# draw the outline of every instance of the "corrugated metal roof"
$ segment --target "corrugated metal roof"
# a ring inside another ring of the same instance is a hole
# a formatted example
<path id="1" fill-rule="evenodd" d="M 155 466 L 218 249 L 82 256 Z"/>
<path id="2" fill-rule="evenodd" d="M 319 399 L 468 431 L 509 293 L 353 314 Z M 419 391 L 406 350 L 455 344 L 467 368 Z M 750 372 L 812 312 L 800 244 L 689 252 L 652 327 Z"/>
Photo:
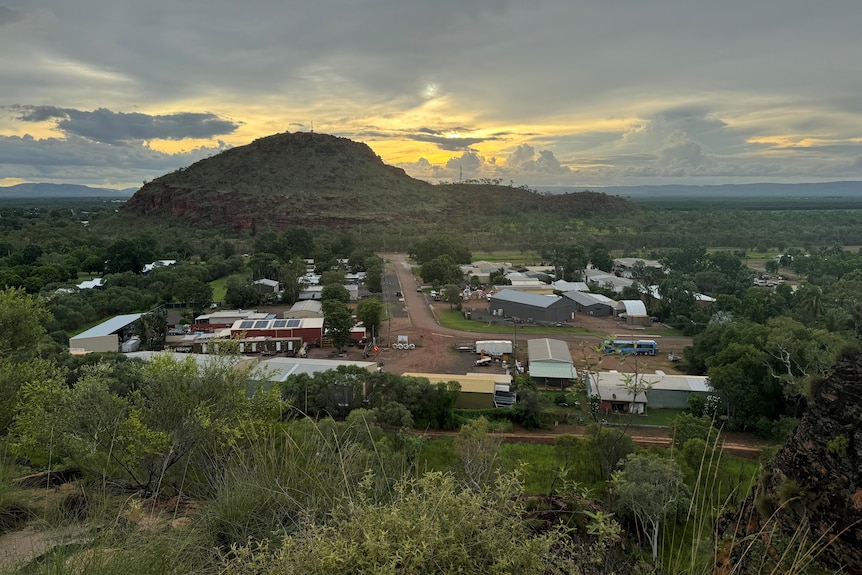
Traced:
<path id="1" fill-rule="evenodd" d="M 491 301 L 495 300 L 522 304 L 542 308 L 546 308 L 556 303 L 563 298 L 560 296 L 553 296 L 532 294 L 509 289 L 505 289 L 495 294 L 490 296 Z"/>
<path id="2" fill-rule="evenodd" d="M 535 361 L 552 361 L 573 364 L 572 357 L 567 344 L 564 341 L 546 338 L 528 340 L 528 356 L 531 363 Z"/>
<path id="3" fill-rule="evenodd" d="M 578 291 L 569 291 L 564 294 L 564 296 L 583 306 L 589 306 L 599 304 L 614 308 L 616 304 L 616 301 L 601 294 L 595 294 Z"/>
<path id="4" fill-rule="evenodd" d="M 529 372 L 530 376 L 535 377 L 562 379 L 573 379 L 577 378 L 577 372 L 573 365 L 569 363 L 548 362 L 542 361 L 531 361 L 529 365 Z"/>
<path id="5" fill-rule="evenodd" d="M 75 336 L 71 339 L 75 339 L 96 337 L 100 337 L 112 334 L 124 328 L 141 318 L 142 313 L 135 313 L 116 316 Z"/>
<path id="6" fill-rule="evenodd" d="M 673 391 L 711 392 L 712 390 L 705 376 L 682 375 L 673 375 L 650 373 L 638 375 L 644 382 L 652 384 L 652 389 L 658 390 Z M 599 386 L 619 387 L 623 386 L 627 374 L 615 372 L 602 372 L 598 374 Z"/>
<path id="7" fill-rule="evenodd" d="M 411 373 L 403 373 L 402 376 L 419 377 L 427 378 L 432 384 L 436 384 L 440 382 L 447 383 L 450 381 L 457 381 L 461 386 L 461 391 L 467 393 L 484 393 L 491 394 L 495 393 L 497 378 L 494 374 L 467 374 L 463 375 L 453 374 Z"/>
<path id="8" fill-rule="evenodd" d="M 260 361 L 257 374 L 266 374 L 269 381 L 284 382 L 288 376 L 301 373 L 312 375 L 319 372 L 337 369 L 337 367 L 351 365 L 374 371 L 377 366 L 377 362 L 350 361 L 319 359 L 285 358 L 274 358 Z"/>

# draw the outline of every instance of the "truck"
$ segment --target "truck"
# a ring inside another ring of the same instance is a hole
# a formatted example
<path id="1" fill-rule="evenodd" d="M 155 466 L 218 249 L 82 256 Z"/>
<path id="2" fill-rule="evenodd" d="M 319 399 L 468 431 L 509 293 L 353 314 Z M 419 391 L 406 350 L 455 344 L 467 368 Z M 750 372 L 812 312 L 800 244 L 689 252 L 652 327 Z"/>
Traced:
<path id="1" fill-rule="evenodd" d="M 510 355 L 513 350 L 512 341 L 508 340 L 481 340 L 476 342 L 475 347 L 475 353 L 482 355 L 487 355 L 493 357 L 502 357 Z"/>

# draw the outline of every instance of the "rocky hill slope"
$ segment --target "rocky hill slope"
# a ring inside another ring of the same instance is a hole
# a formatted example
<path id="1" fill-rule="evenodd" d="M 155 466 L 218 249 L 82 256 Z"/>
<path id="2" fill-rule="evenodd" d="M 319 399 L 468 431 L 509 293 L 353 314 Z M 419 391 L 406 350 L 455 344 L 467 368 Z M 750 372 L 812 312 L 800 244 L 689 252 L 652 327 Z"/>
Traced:
<path id="1" fill-rule="evenodd" d="M 761 475 L 757 487 L 739 511 L 725 515 L 719 523 L 719 535 L 735 542 L 726 559 L 726 572 L 749 573 L 743 566 L 772 561 L 779 562 L 778 572 L 787 572 L 791 561 L 804 561 L 803 553 L 810 545 L 818 560 L 837 568 L 844 565 L 845 573 L 862 575 L 862 353 L 846 354 L 837 364 L 832 375 L 817 387 L 811 404 L 792 437 Z"/>
<path id="2" fill-rule="evenodd" d="M 285 133 L 262 138 L 246 146 L 237 147 L 146 183 L 125 205 L 124 212 L 138 216 L 166 218 L 180 222 L 242 231 L 265 227 L 278 230 L 295 225 L 347 228 L 362 224 L 411 226 L 429 229 L 445 224 L 450 228 L 467 227 L 467 214 L 509 211 L 515 214 L 536 211 L 559 215 L 581 216 L 613 210 L 625 211 L 628 205 L 623 199 L 601 194 L 569 194 L 553 196 L 519 188 L 488 185 L 435 185 L 409 177 L 403 170 L 385 164 L 367 145 L 331 135 L 312 133 Z"/>

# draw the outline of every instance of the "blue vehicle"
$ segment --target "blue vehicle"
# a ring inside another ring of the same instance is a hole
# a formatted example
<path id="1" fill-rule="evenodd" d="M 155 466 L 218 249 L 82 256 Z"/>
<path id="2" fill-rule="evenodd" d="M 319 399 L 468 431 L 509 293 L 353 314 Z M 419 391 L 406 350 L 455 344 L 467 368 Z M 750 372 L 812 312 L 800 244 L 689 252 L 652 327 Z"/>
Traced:
<path id="1" fill-rule="evenodd" d="M 643 355 L 656 356 L 658 349 L 657 342 L 653 340 L 639 340 L 635 341 L 629 340 L 604 340 L 604 353 L 608 354 L 617 353 L 624 355 Z"/>

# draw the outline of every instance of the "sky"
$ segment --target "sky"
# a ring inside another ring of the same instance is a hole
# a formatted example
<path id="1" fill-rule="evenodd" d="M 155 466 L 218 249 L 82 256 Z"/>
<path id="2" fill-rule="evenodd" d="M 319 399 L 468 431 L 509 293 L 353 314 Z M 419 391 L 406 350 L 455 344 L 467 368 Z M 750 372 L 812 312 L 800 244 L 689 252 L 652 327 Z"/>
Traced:
<path id="1" fill-rule="evenodd" d="M 114 188 L 138 187 L 144 182 L 232 147 L 275 133 L 316 131 L 367 143 L 385 162 L 427 181 L 490 180 L 527 187 L 836 181 L 862 180 L 862 2 L 853 0 L 389 0 L 0 0 L 0 185 L 33 182 L 71 183 Z"/>

